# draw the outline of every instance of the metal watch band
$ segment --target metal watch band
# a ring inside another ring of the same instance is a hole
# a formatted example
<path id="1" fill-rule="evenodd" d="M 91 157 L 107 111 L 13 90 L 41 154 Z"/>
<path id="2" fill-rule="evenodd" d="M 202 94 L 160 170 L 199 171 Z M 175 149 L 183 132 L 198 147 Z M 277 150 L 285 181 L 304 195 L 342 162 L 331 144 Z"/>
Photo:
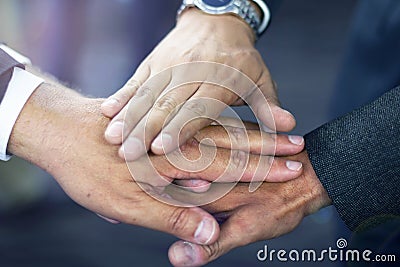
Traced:
<path id="1" fill-rule="evenodd" d="M 252 2 L 258 5 L 263 13 L 263 18 L 262 22 L 261 19 L 252 5 L 250 0 L 233 0 L 231 4 L 231 8 L 228 12 L 224 10 L 213 9 L 213 10 L 207 8 L 207 6 L 203 4 L 201 0 L 183 0 L 182 4 L 178 11 L 178 17 L 185 9 L 192 7 L 196 7 L 208 14 L 216 14 L 214 15 L 230 13 L 236 15 L 241 18 L 252 28 L 255 33 L 256 37 L 263 33 L 267 27 L 268 23 L 270 19 L 270 13 L 268 8 L 266 4 L 261 0 Z"/>
<path id="2" fill-rule="evenodd" d="M 258 29 L 258 32 L 257 32 L 259 36 L 263 34 L 266 30 L 267 29 L 271 19 L 271 13 L 269 8 L 265 1 L 261 0 L 252 0 L 254 3 L 258 5 L 263 14 L 263 18 L 261 23 Z"/>

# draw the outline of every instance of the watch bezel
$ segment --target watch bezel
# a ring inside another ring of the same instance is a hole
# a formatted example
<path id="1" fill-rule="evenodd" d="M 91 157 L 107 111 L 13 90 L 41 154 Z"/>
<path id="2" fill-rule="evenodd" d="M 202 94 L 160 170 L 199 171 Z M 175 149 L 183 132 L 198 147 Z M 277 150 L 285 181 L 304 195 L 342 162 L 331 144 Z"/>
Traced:
<path id="1" fill-rule="evenodd" d="M 237 6 L 235 4 L 235 0 L 232 0 L 227 4 L 223 6 L 217 7 L 209 5 L 205 3 L 201 0 L 193 0 L 193 4 L 203 11 L 210 14 L 214 14 L 219 15 L 227 13 L 232 13 L 236 11 L 237 13 L 238 9 Z"/>

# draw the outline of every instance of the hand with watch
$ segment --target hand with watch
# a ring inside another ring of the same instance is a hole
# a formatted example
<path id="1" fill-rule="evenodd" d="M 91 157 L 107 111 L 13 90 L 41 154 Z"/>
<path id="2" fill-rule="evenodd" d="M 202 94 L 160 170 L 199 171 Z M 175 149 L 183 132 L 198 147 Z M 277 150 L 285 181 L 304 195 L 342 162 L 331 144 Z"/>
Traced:
<path id="1" fill-rule="evenodd" d="M 274 82 L 261 56 L 254 46 L 256 39 L 267 27 L 270 17 L 267 5 L 262 0 L 185 0 L 178 12 L 177 24 L 141 64 L 131 79 L 118 91 L 104 102 L 102 106 L 103 115 L 113 119 L 105 132 L 106 140 L 112 144 L 121 145 L 119 156 L 133 162 L 150 150 L 156 154 L 165 154 L 171 152 L 201 129 L 216 119 L 227 106 L 248 104 L 253 110 L 257 118 L 273 132 L 286 132 L 295 128 L 295 120 L 292 114 L 280 107 Z M 209 79 L 224 84 L 227 80 L 229 84 L 240 88 L 228 88 L 211 83 Z M 252 81 L 252 86 L 243 86 L 243 76 Z"/>
<path id="2" fill-rule="evenodd" d="M 189 7 L 197 7 L 207 14 L 215 15 L 222 14 L 231 14 L 236 15 L 243 19 L 253 30 L 257 38 L 266 30 L 268 25 L 270 21 L 270 12 L 267 5 L 261 0 L 253 0 L 253 3 L 250 1 L 220 0 L 184 0 L 183 3 L 178 11 L 178 16 L 185 10 Z M 261 14 L 257 13 L 257 8 L 258 8 Z"/>

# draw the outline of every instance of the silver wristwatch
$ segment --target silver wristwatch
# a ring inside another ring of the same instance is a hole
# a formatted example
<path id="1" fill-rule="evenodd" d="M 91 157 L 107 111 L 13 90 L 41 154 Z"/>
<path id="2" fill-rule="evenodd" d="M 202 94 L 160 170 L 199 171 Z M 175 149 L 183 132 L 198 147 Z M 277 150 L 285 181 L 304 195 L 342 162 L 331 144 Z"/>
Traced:
<path id="1" fill-rule="evenodd" d="M 185 9 L 192 7 L 196 7 L 208 14 L 218 15 L 223 14 L 233 14 L 241 18 L 252 28 L 258 38 L 266 29 L 270 20 L 270 12 L 266 4 L 261 0 L 252 0 L 254 1 L 246 0 L 184 0 L 178 12 L 178 17 Z M 262 18 L 259 16 L 255 9 L 250 2 L 253 2 L 259 6 L 262 13 Z"/>

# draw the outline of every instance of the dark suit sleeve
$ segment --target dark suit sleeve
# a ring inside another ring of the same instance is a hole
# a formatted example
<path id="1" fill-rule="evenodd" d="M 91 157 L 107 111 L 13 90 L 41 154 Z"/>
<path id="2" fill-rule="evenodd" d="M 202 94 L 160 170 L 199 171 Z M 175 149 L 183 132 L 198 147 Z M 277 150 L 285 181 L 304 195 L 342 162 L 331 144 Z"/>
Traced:
<path id="1" fill-rule="evenodd" d="M 1 49 L 0 50 L 0 104 L 2 100 L 6 91 L 8 84 L 12 76 L 13 67 L 19 66 L 18 67 L 24 68 L 24 66 L 15 60 Z"/>
<path id="2" fill-rule="evenodd" d="M 341 217 L 352 231 L 358 231 L 375 225 L 400 215 L 400 87 L 388 92 L 370 104 L 358 109 L 315 130 L 306 136 L 306 147 L 312 164 L 318 177 L 328 193 Z"/>

